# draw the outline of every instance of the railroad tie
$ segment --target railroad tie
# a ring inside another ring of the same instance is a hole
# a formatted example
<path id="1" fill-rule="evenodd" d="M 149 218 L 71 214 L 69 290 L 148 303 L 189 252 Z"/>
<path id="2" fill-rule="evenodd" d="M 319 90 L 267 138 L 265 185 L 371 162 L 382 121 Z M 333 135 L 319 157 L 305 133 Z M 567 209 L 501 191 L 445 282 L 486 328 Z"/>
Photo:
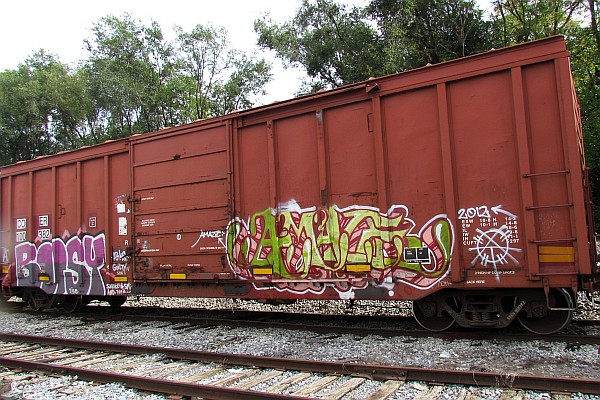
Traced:
<path id="1" fill-rule="evenodd" d="M 283 374 L 283 371 L 277 370 L 271 370 L 264 373 L 262 373 L 252 378 L 247 381 L 239 383 L 233 386 L 237 389 L 244 390 L 248 390 L 272 379 Z"/>
<path id="2" fill-rule="evenodd" d="M 362 378 L 355 377 L 350 379 L 341 386 L 333 391 L 326 395 L 325 400 L 336 400 L 340 399 L 355 389 L 363 383 L 364 383 L 366 379 Z"/>
<path id="3" fill-rule="evenodd" d="M 234 375 L 226 376 L 210 383 L 210 385 L 219 386 L 224 387 L 241 380 L 255 375 L 261 371 L 254 369 L 246 369 L 239 372 L 235 372 L 228 370 L 226 371 Z"/>
<path id="4" fill-rule="evenodd" d="M 521 390 L 504 389 L 500 397 L 500 400 L 520 400 L 524 399 L 524 392 Z"/>
<path id="5" fill-rule="evenodd" d="M 443 385 L 433 385 L 423 390 L 418 394 L 415 396 L 414 400 L 427 400 L 438 399 L 443 391 L 444 387 Z"/>
<path id="6" fill-rule="evenodd" d="M 304 372 L 300 372 L 293 375 L 273 385 L 266 390 L 267 393 L 280 393 L 289 387 L 313 375 L 310 373 Z"/>
<path id="7" fill-rule="evenodd" d="M 327 376 L 322 378 L 321 378 L 305 387 L 293 393 L 292 395 L 305 397 L 313 395 L 327 386 L 332 382 L 340 378 L 337 376 Z"/>
<path id="8" fill-rule="evenodd" d="M 223 372 L 225 370 L 221 367 L 211 369 L 202 371 L 191 375 L 179 378 L 178 380 L 184 382 L 196 383 L 206 379 L 210 378 Z"/>
<path id="9" fill-rule="evenodd" d="M 388 380 L 381 386 L 379 390 L 378 390 L 369 397 L 369 400 L 384 400 L 397 391 L 401 387 L 404 385 L 404 381 Z"/>

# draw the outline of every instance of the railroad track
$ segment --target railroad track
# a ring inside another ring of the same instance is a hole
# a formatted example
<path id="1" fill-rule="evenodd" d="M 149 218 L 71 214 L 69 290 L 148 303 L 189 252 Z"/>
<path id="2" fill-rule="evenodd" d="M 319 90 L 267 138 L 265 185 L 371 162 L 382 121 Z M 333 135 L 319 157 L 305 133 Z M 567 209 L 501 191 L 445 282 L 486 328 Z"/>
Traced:
<path id="1" fill-rule="evenodd" d="M 363 390 L 360 398 L 384 399 L 392 396 L 410 381 L 427 382 L 422 391 L 431 398 L 437 398 L 448 384 L 501 387 L 508 391 L 529 389 L 549 391 L 600 394 L 600 386 L 596 380 L 532 376 L 507 375 L 472 371 L 458 371 L 305 360 L 267 357 L 133 345 L 11 334 L 0 334 L 0 364 L 6 368 L 75 376 L 81 379 L 98 382 L 119 382 L 129 387 L 153 392 L 220 399 L 273 398 L 298 398 L 317 397 L 339 399 L 357 390 Z M 463 398 L 469 398 L 469 391 L 464 387 Z"/>
<path id="2" fill-rule="evenodd" d="M 143 322 L 162 322 L 174 324 L 185 324 L 194 327 L 221 326 L 267 329 L 277 328 L 291 330 L 309 331 L 322 334 L 351 334 L 359 336 L 376 335 L 384 337 L 392 337 L 397 336 L 441 338 L 447 340 L 467 339 L 472 340 L 491 340 L 524 341 L 539 340 L 551 342 L 600 345 L 600 335 L 595 333 L 589 334 L 585 332 L 587 326 L 600 326 L 600 321 L 574 321 L 569 333 L 541 336 L 523 331 L 506 330 L 478 331 L 461 330 L 438 332 L 422 330 L 411 317 L 364 317 L 337 315 L 336 316 L 317 314 L 299 314 L 222 310 L 204 310 L 195 313 L 188 310 L 123 308 L 118 314 L 108 307 L 91 307 L 80 312 L 66 315 L 82 318 L 87 321 L 106 321 L 110 320 L 129 321 L 134 323 Z M 31 311 L 37 315 L 41 313 Z M 22 309 L 21 312 L 30 312 Z"/>

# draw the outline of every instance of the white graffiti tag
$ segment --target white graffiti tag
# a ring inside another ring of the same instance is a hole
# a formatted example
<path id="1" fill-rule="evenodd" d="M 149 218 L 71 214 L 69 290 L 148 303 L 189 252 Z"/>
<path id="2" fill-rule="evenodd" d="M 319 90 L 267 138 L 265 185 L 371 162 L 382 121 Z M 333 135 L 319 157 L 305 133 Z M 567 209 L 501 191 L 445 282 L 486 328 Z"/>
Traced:
<path id="1" fill-rule="evenodd" d="M 511 261 L 518 265 L 518 260 L 510 252 L 521 252 L 521 248 L 510 247 L 510 238 L 512 233 L 505 224 L 498 229 L 494 228 L 484 231 L 477 229 L 478 235 L 474 238 L 476 243 L 475 247 L 469 248 L 470 251 L 476 251 L 477 255 L 470 264 L 474 266 L 479 261 L 484 268 L 490 264 L 495 268 L 499 265 L 506 265 Z"/>

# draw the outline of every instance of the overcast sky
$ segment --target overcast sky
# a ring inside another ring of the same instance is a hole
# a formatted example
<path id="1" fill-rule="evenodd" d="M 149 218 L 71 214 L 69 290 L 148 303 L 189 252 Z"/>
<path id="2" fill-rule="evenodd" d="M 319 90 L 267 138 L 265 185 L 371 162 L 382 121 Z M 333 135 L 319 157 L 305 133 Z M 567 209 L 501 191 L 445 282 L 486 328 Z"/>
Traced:
<path id="1" fill-rule="evenodd" d="M 268 11 L 274 21 L 282 22 L 292 18 L 302 0 L 107 0 L 94 1 L 76 0 L 5 0 L 2 5 L 0 15 L 0 70 L 13 69 L 33 53 L 42 48 L 56 54 L 62 63 L 75 63 L 87 57 L 87 53 L 83 50 L 83 39 L 91 37 L 91 28 L 101 17 L 109 15 L 121 16 L 125 13 L 129 13 L 147 26 L 153 20 L 157 21 L 168 38 L 173 36 L 173 26 L 178 25 L 186 31 L 191 31 L 195 25 L 200 24 L 226 27 L 231 47 L 240 50 L 262 52 L 256 46 L 256 35 L 253 30 L 253 21 Z M 291 98 L 300 86 L 301 73 L 283 69 L 276 59 L 273 63 L 275 78 L 267 88 L 269 95 L 263 99 L 264 103 Z M 369 0 L 348 0 L 339 2 L 349 4 L 366 5 Z M 273 60 L 272 53 L 265 51 L 263 56 Z"/>

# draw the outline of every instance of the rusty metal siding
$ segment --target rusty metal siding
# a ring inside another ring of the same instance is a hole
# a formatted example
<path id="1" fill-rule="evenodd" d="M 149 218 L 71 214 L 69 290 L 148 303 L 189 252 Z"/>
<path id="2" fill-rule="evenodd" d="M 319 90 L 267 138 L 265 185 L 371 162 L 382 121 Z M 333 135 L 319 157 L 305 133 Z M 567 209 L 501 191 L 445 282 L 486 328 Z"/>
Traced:
<path id="1" fill-rule="evenodd" d="M 2 168 L 2 197 L 0 217 L 2 221 L 3 273 L 4 285 L 39 288 L 49 294 L 122 295 L 130 293 L 131 276 L 127 262 L 124 258 L 126 247 L 121 244 L 122 252 L 113 263 L 113 258 L 118 242 L 110 243 L 110 226 L 117 217 L 112 203 L 109 199 L 110 185 L 117 191 L 127 195 L 130 186 L 127 146 L 123 140 L 73 152 L 64 153 Z M 121 162 L 115 163 L 114 177 L 109 176 L 111 159 L 120 158 Z M 113 277 L 118 275 L 122 276 L 117 285 Z"/>
<path id="2" fill-rule="evenodd" d="M 368 115 L 372 113 L 371 102 L 367 100 L 357 103 L 353 103 L 324 110 L 322 114 L 327 156 L 327 169 L 328 183 L 327 192 L 328 204 L 334 204 L 342 208 L 359 204 L 360 205 L 378 207 L 377 179 L 375 157 L 375 143 L 373 129 L 369 127 Z"/>
<path id="3" fill-rule="evenodd" d="M 239 128 L 234 151 L 238 184 L 236 212 L 253 233 L 240 243 L 259 243 L 252 259 L 243 260 L 250 272 L 253 261 L 261 265 L 275 264 L 275 271 L 284 271 L 279 264 L 287 262 L 272 254 L 291 254 L 285 228 L 277 224 L 277 232 L 253 231 L 267 222 L 271 212 L 278 224 L 290 216 L 302 221 L 315 211 L 315 224 L 323 217 L 331 224 L 345 212 L 353 218 L 367 218 L 374 233 L 402 208 L 416 233 L 436 217 L 446 218 L 452 227 L 453 245 L 449 281 L 465 287 L 528 286 L 547 278 L 555 285 L 571 285 L 569 276 L 589 270 L 590 260 L 581 256 L 589 251 L 581 183 L 580 153 L 573 151 L 577 144 L 571 81 L 567 71 L 568 57 L 563 39 L 554 38 L 377 79 L 325 95 L 254 110 L 237 117 Z M 305 275 L 347 277 L 338 261 L 331 259 L 323 265 L 305 269 Z M 313 251 L 331 240 L 334 246 L 342 237 L 322 236 L 314 225 Z M 383 263 L 392 263 L 397 254 L 383 252 Z M 368 248 L 363 248 L 364 262 L 369 262 Z M 373 209 L 380 213 L 378 218 L 368 217 Z M 387 236 L 382 230 L 380 240 L 384 243 Z M 390 273 L 380 264 L 384 276 Z"/>
<path id="4" fill-rule="evenodd" d="M 139 280 L 174 280 L 228 278 L 232 276 L 222 260 L 224 252 L 224 232 L 230 217 L 231 192 L 230 187 L 228 126 L 223 123 L 211 126 L 189 129 L 181 133 L 161 136 L 137 137 L 132 144 L 134 239 L 135 253 L 135 278 Z"/>
<path id="5" fill-rule="evenodd" d="M 577 273 L 592 272 L 582 171 L 581 134 L 564 39 L 552 38 L 367 81 L 330 91 L 107 144 L 3 168 L 1 172 L 0 246 L 12 249 L 17 238 L 32 242 L 41 230 L 39 216 L 46 216 L 52 237 L 67 238 L 83 234 L 105 236 L 107 294 L 124 294 L 134 280 L 155 295 L 278 297 L 418 299 L 444 287 L 469 288 L 522 287 L 574 287 Z M 235 288 L 219 283 L 235 280 Z M 209 285 L 193 286 L 195 280 Z"/>
<path id="6" fill-rule="evenodd" d="M 277 164 L 276 172 L 277 176 L 277 200 L 274 205 L 294 197 L 299 204 L 320 204 L 319 177 L 319 158 L 317 124 L 314 112 L 275 120 L 273 134 L 275 138 L 276 147 L 275 156 Z M 301 183 L 305 189 L 301 191 L 296 190 Z"/>

